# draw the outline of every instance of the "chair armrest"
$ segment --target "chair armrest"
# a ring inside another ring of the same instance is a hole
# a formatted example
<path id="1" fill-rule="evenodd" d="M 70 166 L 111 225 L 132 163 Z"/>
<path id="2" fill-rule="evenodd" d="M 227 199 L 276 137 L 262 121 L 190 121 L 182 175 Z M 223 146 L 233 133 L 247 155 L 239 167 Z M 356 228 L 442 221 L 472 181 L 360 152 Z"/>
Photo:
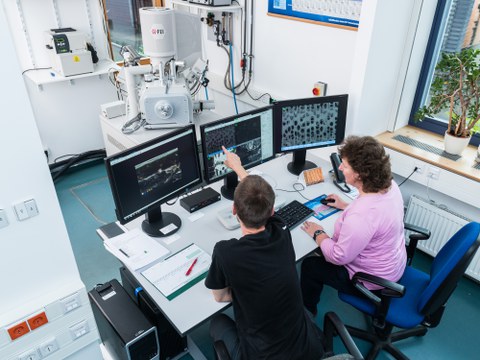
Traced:
<path id="1" fill-rule="evenodd" d="M 213 347 L 214 345 L 215 356 L 217 360 L 229 360 L 231 359 L 227 349 L 224 342 L 222 340 L 218 340 L 214 342 Z"/>
<path id="2" fill-rule="evenodd" d="M 431 234 L 430 230 L 412 224 L 406 223 L 404 223 L 404 228 L 407 230 L 413 231 L 414 233 L 409 235 L 410 240 L 426 240 L 430 238 Z"/>
<path id="3" fill-rule="evenodd" d="M 372 300 L 374 303 L 378 304 L 382 301 L 379 297 L 366 288 L 363 282 L 368 282 L 377 285 L 384 287 L 380 291 L 382 296 L 392 298 L 403 297 L 405 293 L 405 287 L 402 285 L 379 277 L 369 274 L 361 272 L 356 272 L 352 279 L 354 286 L 368 298 Z"/>
<path id="4" fill-rule="evenodd" d="M 332 312 L 325 313 L 324 322 L 324 331 L 326 339 L 326 346 L 325 351 L 329 353 L 333 353 L 333 337 L 338 334 L 341 340 L 348 351 L 356 360 L 362 360 L 364 359 L 362 355 L 342 321 L 339 318 L 336 313 Z"/>

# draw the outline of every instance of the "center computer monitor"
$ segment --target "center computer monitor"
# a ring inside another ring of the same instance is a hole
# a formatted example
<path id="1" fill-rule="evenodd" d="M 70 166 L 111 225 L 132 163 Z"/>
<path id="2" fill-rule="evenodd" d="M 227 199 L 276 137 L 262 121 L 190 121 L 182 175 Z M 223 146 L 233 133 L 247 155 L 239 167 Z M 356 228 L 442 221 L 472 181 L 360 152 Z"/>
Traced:
<path id="1" fill-rule="evenodd" d="M 117 217 L 120 223 L 124 224 L 146 213 L 146 218 L 142 224 L 142 228 L 148 235 L 158 237 L 170 235 L 177 231 L 181 225 L 181 219 L 175 214 L 161 211 L 161 204 L 191 190 L 202 182 L 194 125 L 190 125 L 136 146 L 114 155 L 106 158 L 106 168 L 116 208 Z"/>
<path id="2" fill-rule="evenodd" d="M 298 175 L 304 170 L 316 167 L 316 164 L 306 160 L 306 150 L 308 149 L 331 146 L 340 144 L 343 140 L 345 135 L 345 129 L 348 95 L 335 95 L 333 96 L 326 96 L 282 101 L 274 103 L 275 135 L 275 149 L 276 153 L 288 152 L 293 152 L 293 161 L 286 166 L 291 173 Z"/>
<path id="3" fill-rule="evenodd" d="M 203 151 L 203 161 L 205 169 L 205 180 L 210 183 L 218 180 L 224 178 L 224 184 L 221 190 L 222 195 L 226 198 L 231 200 L 238 181 L 237 175 L 230 169 L 224 165 L 226 157 L 222 150 L 222 145 L 226 147 L 229 151 L 236 153 L 240 158 L 243 166 L 247 169 L 269 160 L 275 156 L 274 150 L 273 111 L 272 107 L 268 106 L 240 114 L 200 126 Z"/>

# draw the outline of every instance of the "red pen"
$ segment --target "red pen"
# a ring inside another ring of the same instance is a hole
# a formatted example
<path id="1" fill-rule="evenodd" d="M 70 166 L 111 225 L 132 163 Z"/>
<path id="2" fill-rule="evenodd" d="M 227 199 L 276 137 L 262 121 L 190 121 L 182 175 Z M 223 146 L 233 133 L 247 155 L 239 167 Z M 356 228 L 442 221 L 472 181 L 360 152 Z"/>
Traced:
<path id="1" fill-rule="evenodd" d="M 189 276 L 191 273 L 193 269 L 193 268 L 197 262 L 198 260 L 198 258 L 195 258 L 193 262 L 190 266 L 185 274 L 185 276 Z"/>

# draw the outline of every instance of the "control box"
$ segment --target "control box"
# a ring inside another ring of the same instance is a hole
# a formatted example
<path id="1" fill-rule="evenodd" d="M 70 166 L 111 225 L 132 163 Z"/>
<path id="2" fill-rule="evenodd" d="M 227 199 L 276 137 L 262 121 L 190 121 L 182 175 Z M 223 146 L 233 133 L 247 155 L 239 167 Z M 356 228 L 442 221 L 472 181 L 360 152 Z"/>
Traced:
<path id="1" fill-rule="evenodd" d="M 199 191 L 181 199 L 180 202 L 181 206 L 191 213 L 209 205 L 213 203 L 221 200 L 221 194 L 211 188 L 205 188 Z"/>

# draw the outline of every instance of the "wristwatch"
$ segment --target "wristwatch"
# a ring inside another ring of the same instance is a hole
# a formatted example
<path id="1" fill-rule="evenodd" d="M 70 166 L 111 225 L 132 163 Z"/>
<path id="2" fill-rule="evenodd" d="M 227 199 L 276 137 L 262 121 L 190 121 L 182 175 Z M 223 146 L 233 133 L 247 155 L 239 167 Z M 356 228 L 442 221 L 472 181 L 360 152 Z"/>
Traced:
<path id="1" fill-rule="evenodd" d="M 316 230 L 313 235 L 313 240 L 316 241 L 317 236 L 321 234 L 325 234 L 327 233 L 323 230 L 319 229 L 320 230 Z"/>

